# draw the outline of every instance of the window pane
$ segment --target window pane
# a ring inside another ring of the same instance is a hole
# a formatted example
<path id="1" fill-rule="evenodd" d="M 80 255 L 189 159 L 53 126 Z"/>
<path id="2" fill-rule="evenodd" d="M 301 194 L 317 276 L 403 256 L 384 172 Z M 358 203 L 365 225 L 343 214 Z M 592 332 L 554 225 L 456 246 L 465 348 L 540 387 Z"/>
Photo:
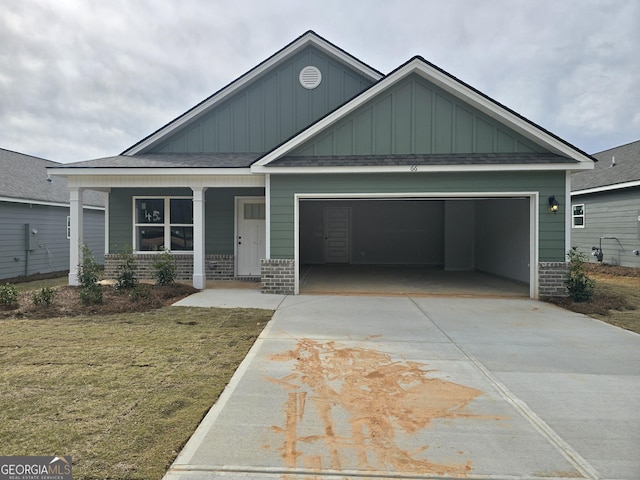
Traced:
<path id="1" fill-rule="evenodd" d="M 136 223 L 164 223 L 164 199 L 136 199 Z"/>
<path id="2" fill-rule="evenodd" d="M 164 227 L 136 227 L 136 250 L 141 251 L 156 251 L 161 249 L 164 245 Z"/>
<path id="3" fill-rule="evenodd" d="M 583 215 L 583 205 L 578 205 L 573 207 L 573 215 Z"/>
<path id="4" fill-rule="evenodd" d="M 583 226 L 584 224 L 584 217 L 574 217 L 574 226 Z"/>
<path id="5" fill-rule="evenodd" d="M 170 221 L 171 224 L 193 224 L 193 203 L 191 199 L 170 199 L 170 208 L 171 212 Z"/>
<path id="6" fill-rule="evenodd" d="M 193 227 L 179 227 L 171 226 L 171 250 L 184 251 L 193 251 Z"/>

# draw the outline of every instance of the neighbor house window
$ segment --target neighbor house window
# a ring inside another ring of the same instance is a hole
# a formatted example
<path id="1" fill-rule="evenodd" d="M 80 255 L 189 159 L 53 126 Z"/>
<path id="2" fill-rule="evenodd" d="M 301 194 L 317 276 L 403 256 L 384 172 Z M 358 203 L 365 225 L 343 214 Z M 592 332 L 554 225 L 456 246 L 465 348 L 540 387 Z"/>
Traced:
<path id="1" fill-rule="evenodd" d="M 134 242 L 136 251 L 158 251 L 164 249 L 175 251 L 193 251 L 193 203 L 191 197 L 147 197 L 143 198 L 134 198 Z"/>
<path id="2" fill-rule="evenodd" d="M 68 240 L 71 239 L 71 218 L 72 217 L 68 216 L 66 218 L 66 237 Z"/>
<path id="3" fill-rule="evenodd" d="M 585 211 L 584 204 L 572 205 L 572 224 L 573 228 L 585 228 Z"/>

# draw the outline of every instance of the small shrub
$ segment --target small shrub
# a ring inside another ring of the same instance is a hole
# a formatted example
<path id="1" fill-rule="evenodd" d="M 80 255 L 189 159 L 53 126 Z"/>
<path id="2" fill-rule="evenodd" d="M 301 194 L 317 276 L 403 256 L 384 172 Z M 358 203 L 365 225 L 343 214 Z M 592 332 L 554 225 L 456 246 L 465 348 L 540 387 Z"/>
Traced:
<path id="1" fill-rule="evenodd" d="M 34 305 L 39 305 L 48 306 L 52 305 L 54 298 L 56 293 L 54 289 L 50 287 L 43 287 L 40 291 L 35 293 L 33 297 L 33 301 Z"/>
<path id="2" fill-rule="evenodd" d="M 114 286 L 116 290 L 129 290 L 135 288 L 139 283 L 136 272 L 137 268 L 136 260 L 131 249 L 125 249 L 119 256 L 120 262 L 116 268 L 117 274 L 116 282 Z"/>
<path id="3" fill-rule="evenodd" d="M 85 287 L 80 290 L 80 297 L 82 305 L 94 305 L 103 303 L 103 293 L 101 285 L 96 284 L 90 287 Z"/>
<path id="4" fill-rule="evenodd" d="M 567 254 L 569 261 L 569 270 L 566 282 L 568 292 L 573 301 L 578 302 L 584 302 L 590 300 L 593 295 L 595 287 L 595 281 L 588 276 L 586 272 L 586 255 L 578 251 L 576 247 L 572 247 Z"/>
<path id="5" fill-rule="evenodd" d="M 164 250 L 163 253 L 159 254 L 157 260 L 153 263 L 154 273 L 154 277 L 156 281 L 156 285 L 173 285 L 177 277 L 177 267 L 173 258 L 168 250 Z"/>
<path id="6" fill-rule="evenodd" d="M 78 276 L 78 280 L 81 286 L 80 297 L 81 301 L 84 305 L 91 304 L 101 304 L 103 301 L 102 292 L 102 288 L 98 283 L 101 271 L 101 267 L 96 261 L 89 247 L 85 244 L 82 248 L 83 258 L 82 264 L 79 265 Z"/>
<path id="7" fill-rule="evenodd" d="M 131 301 L 135 303 L 143 301 L 148 299 L 151 294 L 149 286 L 144 284 L 138 284 L 130 290 L 129 297 Z"/>
<path id="8" fill-rule="evenodd" d="M 0 286 L 0 305 L 8 307 L 17 308 L 19 305 L 19 293 L 17 287 L 12 284 L 8 283 Z"/>

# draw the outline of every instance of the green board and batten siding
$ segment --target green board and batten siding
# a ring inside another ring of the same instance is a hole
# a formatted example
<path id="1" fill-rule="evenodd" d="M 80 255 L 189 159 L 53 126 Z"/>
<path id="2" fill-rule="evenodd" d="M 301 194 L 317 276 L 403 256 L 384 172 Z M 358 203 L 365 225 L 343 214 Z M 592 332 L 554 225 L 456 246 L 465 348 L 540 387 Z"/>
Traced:
<path id="1" fill-rule="evenodd" d="M 447 192 L 539 192 L 539 260 L 543 262 L 561 262 L 565 260 L 565 226 L 563 214 L 552 214 L 548 208 L 548 197 L 555 194 L 562 207 L 566 209 L 566 199 L 557 192 L 565 192 L 565 171 L 535 172 L 523 172 L 424 173 L 402 173 L 343 175 L 330 174 L 322 175 L 271 175 L 271 258 L 280 259 L 294 258 L 294 194 L 355 194 L 414 193 L 442 193 L 445 197 Z M 502 214 L 497 210 L 496 215 Z"/>
<path id="2" fill-rule="evenodd" d="M 355 71 L 347 68 L 341 63 L 314 47 L 307 47 L 277 67 L 270 70 L 217 106 L 172 134 L 167 140 L 144 153 L 197 153 L 264 152 L 268 151 L 370 86 L 373 82 Z M 300 70 L 309 64 L 318 67 L 322 74 L 322 81 L 317 88 L 309 90 L 301 86 L 298 80 Z"/>
<path id="3" fill-rule="evenodd" d="M 494 120 L 419 76 L 413 74 L 363 105 L 333 126 L 302 145 L 288 155 L 295 156 L 344 155 L 488 153 L 521 153 L 546 151 L 523 136 Z"/>

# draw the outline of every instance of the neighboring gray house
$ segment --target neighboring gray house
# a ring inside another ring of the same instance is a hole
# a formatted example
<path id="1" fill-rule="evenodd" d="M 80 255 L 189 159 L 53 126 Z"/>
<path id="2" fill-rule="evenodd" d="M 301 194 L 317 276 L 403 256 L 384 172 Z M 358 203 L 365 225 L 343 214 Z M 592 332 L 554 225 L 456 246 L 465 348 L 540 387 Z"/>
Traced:
<path id="1" fill-rule="evenodd" d="M 68 271 L 70 251 L 70 224 L 69 193 L 66 179 L 61 177 L 53 179 L 47 176 L 47 168 L 59 166 L 59 163 L 3 149 L 0 149 L 0 280 L 39 274 Z M 104 257 L 105 208 L 104 193 L 90 192 L 85 196 L 84 215 L 84 240 L 94 253 L 97 260 L 102 262 Z"/>
<path id="2" fill-rule="evenodd" d="M 589 254 L 592 262 L 601 261 L 608 264 L 640 268 L 640 141 L 630 143 L 592 155 L 598 160 L 594 170 L 577 173 L 572 177 L 572 221 L 571 225 L 572 245 Z"/>
<path id="3" fill-rule="evenodd" d="M 195 288 L 205 288 L 207 280 L 219 278 L 261 278 L 263 292 L 298 294 L 306 267 L 330 269 L 337 264 L 348 269 L 406 266 L 445 271 L 479 271 L 528 285 L 530 297 L 567 294 L 563 279 L 569 245 L 570 181 L 572 172 L 594 168 L 591 156 L 420 57 L 413 57 L 385 76 L 310 30 L 193 108 L 117 156 L 49 168 L 51 175 L 66 177 L 71 191 L 71 237 L 82 238 L 82 224 L 78 221 L 84 190 L 108 191 L 108 252 L 104 271 L 112 271 L 120 248 L 133 245 L 140 267 L 148 266 L 161 248 L 169 249 L 179 265 L 181 278 L 192 279 Z M 69 283 L 77 284 L 78 248 L 71 252 Z"/>

